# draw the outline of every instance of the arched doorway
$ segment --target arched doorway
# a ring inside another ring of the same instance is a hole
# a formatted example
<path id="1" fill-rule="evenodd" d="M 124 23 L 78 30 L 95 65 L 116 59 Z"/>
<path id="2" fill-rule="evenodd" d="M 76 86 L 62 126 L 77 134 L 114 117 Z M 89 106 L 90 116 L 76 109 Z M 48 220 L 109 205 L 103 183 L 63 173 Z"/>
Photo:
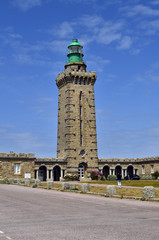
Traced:
<path id="1" fill-rule="evenodd" d="M 61 168 L 59 166 L 55 166 L 53 169 L 53 181 L 60 181 L 61 173 Z"/>
<path id="2" fill-rule="evenodd" d="M 133 174 L 133 165 L 132 167 L 131 165 L 127 167 L 127 174 L 129 180 L 132 176 Z"/>
<path id="3" fill-rule="evenodd" d="M 87 164 L 85 163 L 80 163 L 79 166 L 78 172 L 79 178 L 83 178 L 88 176 L 85 175 L 87 174 L 86 169 L 87 171 Z"/>
<path id="4" fill-rule="evenodd" d="M 107 180 L 108 175 L 109 175 L 110 170 L 109 166 L 104 166 L 103 171 L 103 175 Z"/>
<path id="5" fill-rule="evenodd" d="M 117 165 L 119 166 L 116 166 L 115 171 L 115 172 L 116 177 L 119 173 L 121 176 L 122 170 L 121 166 Z"/>
<path id="6" fill-rule="evenodd" d="M 38 176 L 39 180 L 42 181 L 46 181 L 46 174 L 47 170 L 45 166 L 41 166 L 39 169 Z"/>

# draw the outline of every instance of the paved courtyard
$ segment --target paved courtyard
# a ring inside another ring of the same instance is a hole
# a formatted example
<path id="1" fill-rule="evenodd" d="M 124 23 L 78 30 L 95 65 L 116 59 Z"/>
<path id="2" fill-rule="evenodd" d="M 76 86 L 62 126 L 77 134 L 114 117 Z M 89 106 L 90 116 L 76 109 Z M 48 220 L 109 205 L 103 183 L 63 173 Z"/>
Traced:
<path id="1" fill-rule="evenodd" d="M 87 240 L 91 239 L 122 240 L 156 240 L 159 236 L 159 203 L 155 203 L 121 199 L 108 198 L 83 194 L 70 193 L 53 191 L 52 190 L 36 189 L 25 187 L 9 185 L 4 185 L 0 184 L 0 240 L 4 240 L 8 239 L 13 240 L 54 240 L 58 239 L 71 240 Z"/>

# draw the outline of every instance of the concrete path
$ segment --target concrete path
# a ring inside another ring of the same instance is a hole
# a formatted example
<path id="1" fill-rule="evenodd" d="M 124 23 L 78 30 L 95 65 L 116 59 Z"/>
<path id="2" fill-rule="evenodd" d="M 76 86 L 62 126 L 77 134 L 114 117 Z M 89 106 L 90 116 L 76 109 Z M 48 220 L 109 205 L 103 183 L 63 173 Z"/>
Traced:
<path id="1" fill-rule="evenodd" d="M 69 192 L 62 192 L 33 188 L 11 185 L 0 184 L 0 240 L 5 240 L 7 239 L 14 240 L 90 240 L 94 239 L 101 240 L 154 240 L 158 239 L 159 233 L 159 203 L 138 201 L 122 199 L 105 198 L 103 197 L 84 194 L 80 194 Z"/>

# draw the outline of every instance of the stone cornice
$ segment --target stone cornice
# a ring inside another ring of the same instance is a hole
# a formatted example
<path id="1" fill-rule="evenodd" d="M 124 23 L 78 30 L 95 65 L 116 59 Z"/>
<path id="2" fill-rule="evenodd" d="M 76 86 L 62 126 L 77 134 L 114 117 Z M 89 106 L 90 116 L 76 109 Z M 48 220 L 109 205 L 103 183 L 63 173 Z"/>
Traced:
<path id="1" fill-rule="evenodd" d="M 86 83 L 89 83 L 94 84 L 96 80 L 97 77 L 96 72 L 92 71 L 93 72 L 86 71 L 76 70 L 72 70 L 68 68 L 69 69 L 65 69 L 63 72 L 59 73 L 57 77 L 56 78 L 56 86 L 57 84 L 58 88 L 60 88 L 68 83 L 75 81 L 76 78 L 81 79 L 82 82 L 86 81 Z"/>

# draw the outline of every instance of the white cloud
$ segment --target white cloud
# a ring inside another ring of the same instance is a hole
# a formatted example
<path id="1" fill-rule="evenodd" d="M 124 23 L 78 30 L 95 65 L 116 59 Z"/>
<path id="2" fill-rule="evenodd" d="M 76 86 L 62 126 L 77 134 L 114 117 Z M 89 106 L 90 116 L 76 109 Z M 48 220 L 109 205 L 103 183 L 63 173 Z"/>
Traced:
<path id="1" fill-rule="evenodd" d="M 141 29 L 145 30 L 145 34 L 148 35 L 154 35 L 158 33 L 159 33 L 159 20 L 153 20 L 151 21 L 144 21 L 141 25 Z"/>
<path id="2" fill-rule="evenodd" d="M 124 10 L 126 15 L 130 17 L 132 17 L 136 15 L 140 15 L 153 16 L 159 16 L 159 10 L 153 9 L 147 6 L 139 4 L 140 5 L 137 5 L 133 7 L 125 7 L 121 9 Z"/>
<path id="3" fill-rule="evenodd" d="M 156 1 L 151 1 L 150 4 L 155 5 L 159 5 L 159 0 L 154 0 Z"/>
<path id="4" fill-rule="evenodd" d="M 43 103 L 48 102 L 53 102 L 54 100 L 54 98 L 48 97 L 44 97 L 39 99 L 40 102 L 45 102 Z"/>
<path id="5" fill-rule="evenodd" d="M 105 65 L 109 64 L 110 62 L 110 60 L 106 59 L 103 58 L 99 56 L 89 55 L 89 57 L 87 61 L 87 64 L 92 66 L 91 67 L 93 70 L 93 68 L 98 72 L 103 72 L 105 69 Z"/>
<path id="6" fill-rule="evenodd" d="M 136 79 L 137 82 L 142 82 L 146 84 L 153 83 L 151 82 L 159 84 L 159 62 L 158 62 L 154 64 L 153 64 L 149 70 L 145 72 L 146 73 L 142 76 L 137 76 Z"/>
<path id="7" fill-rule="evenodd" d="M 79 19 L 77 24 L 80 24 L 86 26 L 88 28 L 93 28 L 99 26 L 99 24 L 102 24 L 104 22 L 102 18 L 98 16 L 84 15 Z"/>
<path id="8" fill-rule="evenodd" d="M 11 4 L 16 7 L 20 8 L 21 10 L 26 11 L 36 6 L 41 6 L 42 4 L 42 0 L 14 0 L 10 2 L 12 3 Z"/>
<path id="9" fill-rule="evenodd" d="M 97 38 L 96 36 L 96 41 L 104 44 L 108 44 L 112 43 L 112 42 L 120 39 L 121 37 L 121 31 L 123 24 L 121 22 L 115 23 L 109 22 L 105 22 L 103 26 L 101 27 L 96 28 Z"/>
<path id="10" fill-rule="evenodd" d="M 53 65 L 53 61 L 49 60 L 51 59 L 47 59 L 43 56 L 44 57 L 39 56 L 35 56 L 37 55 L 33 53 L 20 53 L 18 54 L 13 54 L 13 57 L 16 62 L 20 64 L 38 65 L 41 66 L 51 66 Z"/>
<path id="11" fill-rule="evenodd" d="M 108 44 L 112 43 L 112 42 L 120 39 L 121 37 L 121 31 L 123 27 L 123 22 L 121 21 L 114 22 L 110 21 L 106 21 L 102 18 L 98 16 L 94 15 L 84 15 L 79 19 L 77 20 L 76 25 L 77 26 L 85 27 L 85 32 L 87 32 L 87 39 L 93 41 L 99 42 L 104 44 Z"/>
<path id="12" fill-rule="evenodd" d="M 61 23 L 60 27 L 59 25 L 58 28 L 55 28 L 51 30 L 49 30 L 50 33 L 57 36 L 61 38 L 69 37 L 70 39 L 70 36 L 73 32 L 73 27 L 72 29 L 71 23 L 64 21 L 66 22 Z"/>
<path id="13" fill-rule="evenodd" d="M 1 135 L 0 142 L 1 148 L 2 148 L 4 152 L 8 152 L 12 151 L 17 152 L 37 152 L 44 151 L 46 155 L 47 150 L 50 150 L 53 144 L 54 144 L 53 141 L 48 140 L 47 138 L 43 136 L 43 137 L 32 134 L 34 133 L 28 132 L 19 132 L 14 129 L 14 126 L 10 125 L 2 124 L 0 126 L 0 131 Z"/>
<path id="14" fill-rule="evenodd" d="M 120 50 L 129 49 L 131 47 L 132 43 L 132 39 L 128 36 L 124 36 L 121 40 L 119 46 L 116 48 Z"/>

